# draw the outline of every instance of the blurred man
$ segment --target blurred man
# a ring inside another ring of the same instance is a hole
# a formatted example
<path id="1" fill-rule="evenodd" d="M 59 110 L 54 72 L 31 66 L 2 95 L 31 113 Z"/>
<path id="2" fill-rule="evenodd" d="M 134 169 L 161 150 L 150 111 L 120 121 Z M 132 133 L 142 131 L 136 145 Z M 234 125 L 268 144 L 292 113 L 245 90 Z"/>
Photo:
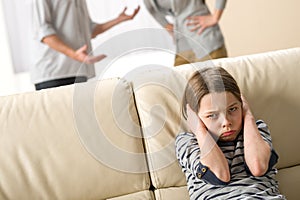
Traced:
<path id="1" fill-rule="evenodd" d="M 139 7 L 130 15 L 125 14 L 126 8 L 123 11 L 117 18 L 102 24 L 93 23 L 90 18 L 85 0 L 33 0 L 33 20 L 34 34 L 35 38 L 38 42 L 35 62 L 31 72 L 31 78 L 37 90 L 71 84 L 78 82 L 84 82 L 95 76 L 95 70 L 93 64 L 105 58 L 105 55 L 97 55 L 95 56 L 91 54 L 91 44 L 90 40 L 100 34 L 106 31 L 112 27 L 122 22 L 133 19 L 139 11 Z"/>

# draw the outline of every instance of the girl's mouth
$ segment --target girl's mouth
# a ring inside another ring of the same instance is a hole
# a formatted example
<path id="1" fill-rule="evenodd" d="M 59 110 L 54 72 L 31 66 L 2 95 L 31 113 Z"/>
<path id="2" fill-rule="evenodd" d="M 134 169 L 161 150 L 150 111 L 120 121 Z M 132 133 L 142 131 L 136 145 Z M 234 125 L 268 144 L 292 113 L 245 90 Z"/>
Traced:
<path id="1" fill-rule="evenodd" d="M 222 133 L 221 137 L 222 136 L 223 137 L 227 137 L 231 135 L 235 134 L 236 131 L 232 130 L 230 131 L 229 131 Z"/>

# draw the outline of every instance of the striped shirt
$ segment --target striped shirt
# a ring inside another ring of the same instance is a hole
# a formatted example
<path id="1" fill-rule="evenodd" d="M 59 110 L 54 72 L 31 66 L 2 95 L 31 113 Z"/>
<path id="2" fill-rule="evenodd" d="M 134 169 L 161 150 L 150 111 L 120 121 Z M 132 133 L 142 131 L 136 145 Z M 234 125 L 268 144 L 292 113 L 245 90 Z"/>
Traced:
<path id="1" fill-rule="evenodd" d="M 218 199 L 222 200 L 227 199 L 265 199 L 285 199 L 284 195 L 281 195 L 278 188 L 278 184 L 275 177 L 277 170 L 274 166 L 276 164 L 278 157 L 272 146 L 271 136 L 267 126 L 262 120 L 258 120 L 256 123 L 263 139 L 270 145 L 272 152 L 269 165 L 269 169 L 265 175 L 258 177 L 254 177 L 251 173 L 246 164 L 244 156 L 244 140 L 242 130 L 236 140 L 231 142 L 222 142 L 218 141 L 217 143 L 227 159 L 231 175 L 231 179 L 229 183 L 225 183 L 220 180 L 206 167 L 200 163 L 200 149 L 196 137 L 191 133 L 182 133 L 177 136 L 175 141 L 176 149 L 176 155 L 183 172 L 185 172 L 190 199 L 194 200 L 199 199 Z"/>

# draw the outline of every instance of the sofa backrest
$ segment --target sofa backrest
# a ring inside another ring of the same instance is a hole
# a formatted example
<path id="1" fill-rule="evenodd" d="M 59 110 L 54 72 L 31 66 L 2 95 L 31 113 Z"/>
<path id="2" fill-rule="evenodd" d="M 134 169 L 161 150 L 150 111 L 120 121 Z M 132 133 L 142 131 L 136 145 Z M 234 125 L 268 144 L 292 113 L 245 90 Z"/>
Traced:
<path id="1" fill-rule="evenodd" d="M 128 199 L 153 199 L 153 192 L 149 191 L 150 185 L 150 180 L 139 123 L 131 87 L 129 83 L 120 79 L 111 79 L 99 82 L 95 82 L 51 89 L 0 98 L 0 200 L 7 200 L 21 199 L 28 200 L 42 200 L 91 199 L 112 199 L 122 197 Z"/>
<path id="2" fill-rule="evenodd" d="M 151 179 L 153 185 L 156 199 L 161 200 L 167 200 L 168 199 L 177 200 L 190 199 L 187 191 L 185 177 L 181 170 L 175 155 L 175 146 L 174 141 L 177 134 L 182 131 L 185 126 L 184 122 L 180 114 L 182 94 L 187 80 L 183 77 L 172 68 L 157 66 L 148 66 L 145 68 L 138 69 L 133 71 L 125 78 L 132 83 L 136 101 L 137 110 L 140 117 L 141 124 Z"/>
<path id="3" fill-rule="evenodd" d="M 191 74 L 199 68 L 211 66 L 221 66 L 230 72 L 237 81 L 241 89 L 242 93 L 246 96 L 257 119 L 263 119 L 269 126 L 273 140 L 273 145 L 280 157 L 277 167 L 279 171 L 277 178 L 278 179 L 281 192 L 286 195 L 288 199 L 297 199 L 300 195 L 298 188 L 300 184 L 300 146 L 298 142 L 300 138 L 299 120 L 298 113 L 300 113 L 300 93 L 297 87 L 300 83 L 300 75 L 299 71 L 300 63 L 300 47 L 295 49 L 283 50 L 241 57 L 221 59 L 181 66 L 175 69 L 171 70 L 160 67 L 153 67 L 147 71 L 145 70 L 137 71 L 135 77 L 140 77 L 132 80 L 136 98 L 137 108 L 141 121 L 152 182 L 155 188 L 155 195 L 157 199 L 188 199 L 182 191 L 185 184 L 185 180 L 180 173 L 180 168 L 176 162 L 174 151 L 171 146 L 174 148 L 174 138 L 179 132 L 188 130 L 181 114 L 181 100 L 184 87 Z M 161 160 L 168 161 L 166 167 L 161 167 Z"/>
<path id="4" fill-rule="evenodd" d="M 230 71 L 237 80 L 248 99 L 256 118 L 260 118 L 267 122 L 272 136 L 273 145 L 279 156 L 279 160 L 277 167 L 279 170 L 277 177 L 279 184 L 280 191 L 286 195 L 287 199 L 298 199 L 300 195 L 299 184 L 300 186 L 300 146 L 298 141 L 300 140 L 300 130 L 299 126 L 300 120 L 299 116 L 300 110 L 300 91 L 298 87 L 300 84 L 300 48 L 283 50 L 232 59 L 225 62 L 220 62 L 219 64 Z"/>
<path id="5" fill-rule="evenodd" d="M 121 79 L 117 78 L 68 86 L 16 95 L 0 97 L 0 199 L 109 199 L 116 200 L 139 199 L 177 200 L 189 199 L 185 178 L 175 156 L 174 138 L 180 132 L 189 130 L 181 114 L 181 99 L 187 81 L 191 74 L 199 68 L 209 66 L 220 66 L 225 68 L 235 77 L 242 91 L 247 98 L 256 117 L 265 120 L 270 127 L 274 147 L 280 157 L 278 165 L 279 172 L 277 176 L 281 192 L 290 200 L 298 199 L 300 192 L 297 188 L 300 184 L 300 161 L 298 140 L 300 139 L 298 114 L 300 110 L 300 94 L 297 88 L 300 83 L 300 48 L 291 49 L 234 58 L 221 59 L 172 68 L 157 66 L 148 66 L 134 70 Z"/>

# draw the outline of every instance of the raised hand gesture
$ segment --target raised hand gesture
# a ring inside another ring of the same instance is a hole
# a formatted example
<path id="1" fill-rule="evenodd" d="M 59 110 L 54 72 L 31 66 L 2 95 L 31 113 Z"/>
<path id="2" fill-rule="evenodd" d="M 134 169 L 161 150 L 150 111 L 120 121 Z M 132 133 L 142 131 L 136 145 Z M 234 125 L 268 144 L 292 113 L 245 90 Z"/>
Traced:
<path id="1" fill-rule="evenodd" d="M 118 19 L 119 20 L 121 21 L 119 22 L 128 21 L 126 20 L 131 20 L 136 16 L 140 9 L 140 6 L 139 6 L 134 10 L 133 14 L 129 15 L 126 14 L 127 7 L 125 7 L 123 11 L 121 11 L 123 12 L 119 14 Z"/>
<path id="2" fill-rule="evenodd" d="M 87 45 L 85 45 L 83 46 L 77 50 L 76 50 L 75 54 L 75 58 L 74 59 L 80 62 L 88 64 L 93 64 L 97 62 L 98 62 L 106 57 L 106 55 L 102 54 L 95 56 L 88 55 L 87 50 Z"/>

